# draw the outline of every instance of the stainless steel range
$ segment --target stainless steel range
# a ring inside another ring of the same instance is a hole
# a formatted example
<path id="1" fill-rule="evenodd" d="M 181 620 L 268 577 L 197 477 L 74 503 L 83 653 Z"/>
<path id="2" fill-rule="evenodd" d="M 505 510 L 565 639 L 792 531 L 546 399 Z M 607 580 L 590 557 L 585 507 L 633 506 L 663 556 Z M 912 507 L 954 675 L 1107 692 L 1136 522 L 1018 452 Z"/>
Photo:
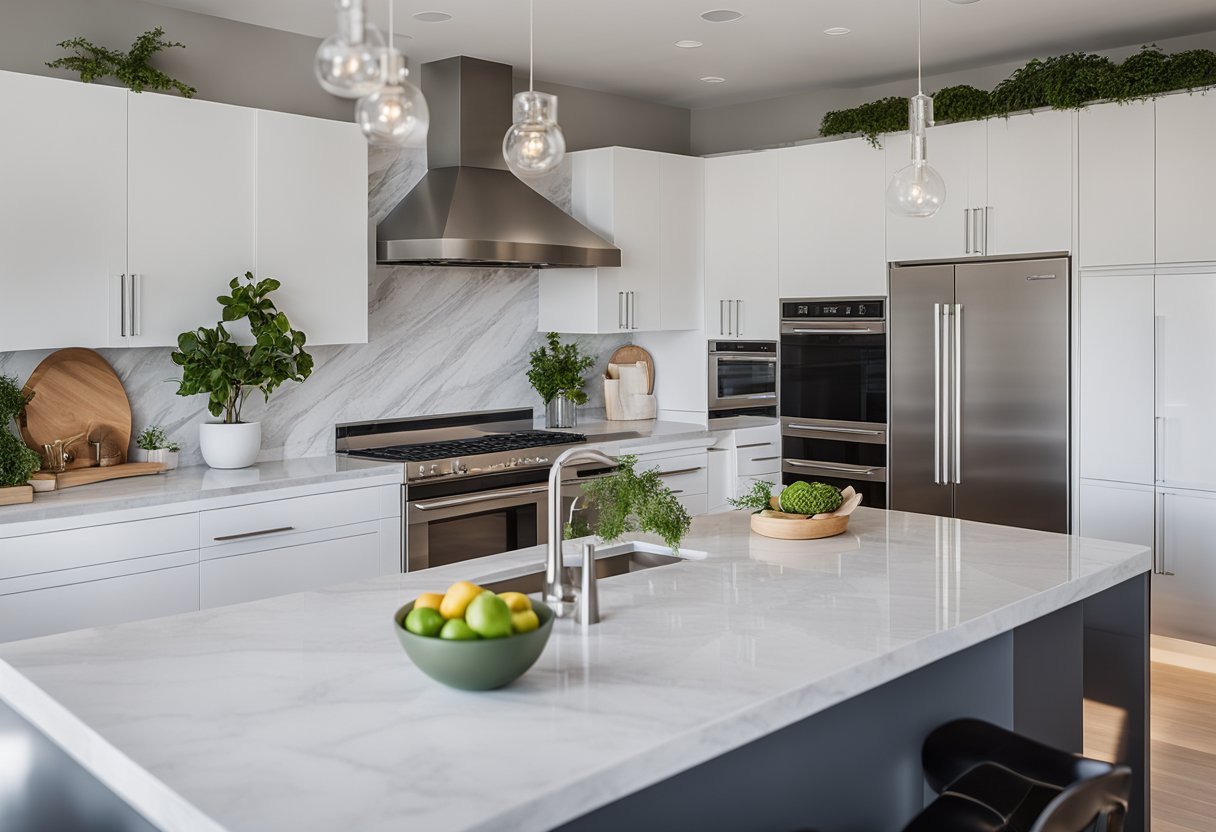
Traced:
<path id="1" fill-rule="evenodd" d="M 402 571 L 414 571 L 548 542 L 546 494 L 550 462 L 566 449 L 586 442 L 586 437 L 575 433 L 534 430 L 532 409 L 517 409 L 338 424 L 336 428 L 336 451 L 353 457 L 402 463 L 406 472 L 403 500 L 404 543 Z M 585 465 L 571 470 L 573 479 L 598 473 L 594 465 Z"/>

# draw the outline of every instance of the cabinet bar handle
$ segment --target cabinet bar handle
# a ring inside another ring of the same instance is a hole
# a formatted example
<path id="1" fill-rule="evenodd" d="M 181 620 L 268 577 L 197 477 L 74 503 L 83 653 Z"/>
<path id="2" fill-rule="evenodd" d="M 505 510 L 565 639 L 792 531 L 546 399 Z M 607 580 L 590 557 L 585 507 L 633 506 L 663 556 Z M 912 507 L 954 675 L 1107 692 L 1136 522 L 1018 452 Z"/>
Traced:
<path id="1" fill-rule="evenodd" d="M 703 466 L 696 467 L 693 467 L 668 471 L 662 471 L 658 473 L 658 477 L 666 477 L 694 473 L 703 470 Z"/>
<path id="2" fill-rule="evenodd" d="M 753 462 L 757 462 L 770 461 L 777 460 L 781 458 L 780 456 L 766 456 L 768 457 L 753 458 L 749 461 Z"/>
<path id="3" fill-rule="evenodd" d="M 726 300 L 727 308 L 727 336 L 733 336 L 734 332 L 733 330 L 734 318 L 734 300 Z"/>
<path id="4" fill-rule="evenodd" d="M 725 300 L 720 299 L 719 303 L 720 319 L 720 336 L 725 336 Z"/>
<path id="5" fill-rule="evenodd" d="M 294 526 L 284 526 L 275 528 L 250 532 L 219 536 L 212 538 L 216 542 L 236 540 L 292 531 L 294 530 Z"/>
<path id="6" fill-rule="evenodd" d="M 760 447 L 766 447 L 773 444 L 775 444 L 771 442 L 758 442 L 754 443 L 738 444 L 735 449 L 740 449 Z"/>
<path id="7" fill-rule="evenodd" d="M 743 300 L 741 299 L 736 300 L 736 334 L 741 337 L 743 334 L 742 320 Z"/>
<path id="8" fill-rule="evenodd" d="M 120 286 L 120 335 L 125 338 L 128 334 L 128 311 L 127 306 L 128 302 L 127 281 L 127 276 L 125 273 L 121 275 Z"/>
<path id="9" fill-rule="evenodd" d="M 624 291 L 618 291 L 618 329 L 624 329 L 624 322 L 625 318 L 624 313 Z"/>

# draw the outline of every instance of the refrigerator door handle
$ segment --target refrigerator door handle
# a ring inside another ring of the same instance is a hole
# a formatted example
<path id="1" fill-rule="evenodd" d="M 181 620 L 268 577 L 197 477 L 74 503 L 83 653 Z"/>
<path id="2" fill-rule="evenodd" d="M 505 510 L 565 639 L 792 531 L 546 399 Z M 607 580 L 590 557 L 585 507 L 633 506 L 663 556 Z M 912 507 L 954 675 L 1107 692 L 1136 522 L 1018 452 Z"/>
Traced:
<path id="1" fill-rule="evenodd" d="M 934 439 L 934 485 L 942 485 L 942 448 L 943 444 L 942 429 L 942 304 L 934 303 L 934 425 L 933 429 Z"/>
<path id="2" fill-rule="evenodd" d="M 963 325 L 963 304 L 955 304 L 953 327 L 954 331 L 954 346 L 952 350 L 953 374 L 953 423 L 951 427 L 953 476 L 953 483 L 962 484 L 961 471 L 962 401 L 963 391 L 962 387 L 963 353 L 962 347 Z"/>

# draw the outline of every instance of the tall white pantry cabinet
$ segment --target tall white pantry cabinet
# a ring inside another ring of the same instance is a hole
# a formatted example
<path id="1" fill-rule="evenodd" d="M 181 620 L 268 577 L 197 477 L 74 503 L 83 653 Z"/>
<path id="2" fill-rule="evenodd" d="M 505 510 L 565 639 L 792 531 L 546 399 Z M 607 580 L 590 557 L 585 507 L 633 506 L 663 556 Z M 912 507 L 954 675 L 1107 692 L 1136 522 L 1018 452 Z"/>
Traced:
<path id="1" fill-rule="evenodd" d="M 1080 202 L 1079 439 L 1078 532 L 1082 535 L 1144 544 L 1153 548 L 1152 627 L 1154 634 L 1216 644 L 1216 327 L 1216 236 L 1203 226 L 1212 216 L 1207 196 L 1216 182 L 1216 162 L 1200 135 L 1216 125 L 1216 96 L 1184 93 L 1126 106 L 1100 104 L 1079 115 Z"/>

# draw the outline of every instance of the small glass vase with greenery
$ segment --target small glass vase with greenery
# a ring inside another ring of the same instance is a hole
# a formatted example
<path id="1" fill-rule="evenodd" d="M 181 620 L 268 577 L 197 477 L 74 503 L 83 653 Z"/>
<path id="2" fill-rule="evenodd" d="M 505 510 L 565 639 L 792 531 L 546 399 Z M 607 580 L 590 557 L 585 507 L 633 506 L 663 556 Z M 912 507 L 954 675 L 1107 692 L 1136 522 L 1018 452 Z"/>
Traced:
<path id="1" fill-rule="evenodd" d="M 568 539 L 593 535 L 608 543 L 614 542 L 630 532 L 646 532 L 658 535 L 673 552 L 678 553 L 680 545 L 691 525 L 691 517 L 670 488 L 663 481 L 657 468 L 640 473 L 636 471 L 637 456 L 623 455 L 617 459 L 618 469 L 612 474 L 584 483 L 582 498 L 594 519 L 592 524 L 581 517 L 572 519 L 565 527 L 564 537 Z"/>
<path id="2" fill-rule="evenodd" d="M 0 376 L 0 488 L 24 486 L 33 474 L 41 468 L 41 459 L 37 453 L 29 448 L 10 431 L 10 426 L 32 398 L 34 394 L 25 392 L 17 383 L 14 377 Z"/>
<path id="3" fill-rule="evenodd" d="M 231 293 L 217 298 L 222 308 L 222 320 L 213 327 L 204 327 L 178 335 L 178 349 L 171 354 L 171 360 L 183 370 L 177 393 L 182 396 L 208 395 L 208 412 L 222 422 L 200 424 L 200 449 L 209 465 L 218 468 L 238 468 L 252 464 L 260 447 L 261 435 L 259 423 L 242 421 L 242 408 L 247 398 L 256 390 L 268 401 L 272 393 L 287 381 L 303 382 L 313 371 L 313 359 L 304 349 L 306 334 L 292 327 L 286 315 L 277 309 L 269 294 L 281 286 L 278 280 L 267 278 L 258 281 L 248 271 L 243 278 L 233 278 L 229 285 Z M 247 346 L 236 343 L 223 324 L 241 320 L 248 322 L 253 345 Z"/>
<path id="4" fill-rule="evenodd" d="M 547 343 L 529 354 L 530 365 L 527 375 L 528 380 L 541 397 L 546 406 L 546 422 L 549 427 L 573 427 L 576 423 L 576 406 L 587 403 L 588 397 L 583 388 L 587 384 L 583 374 L 594 365 L 596 359 L 583 353 L 576 343 L 562 344 L 557 332 L 549 332 L 546 337 Z"/>

